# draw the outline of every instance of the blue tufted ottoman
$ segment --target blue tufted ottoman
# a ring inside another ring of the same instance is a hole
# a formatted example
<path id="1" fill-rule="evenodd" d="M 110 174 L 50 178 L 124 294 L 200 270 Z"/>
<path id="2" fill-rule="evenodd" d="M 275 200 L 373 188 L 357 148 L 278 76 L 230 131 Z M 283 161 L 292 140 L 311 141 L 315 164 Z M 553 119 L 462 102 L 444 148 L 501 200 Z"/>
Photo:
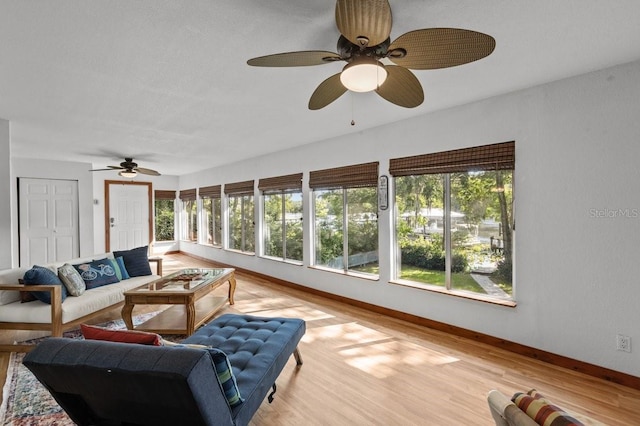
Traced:
<path id="1" fill-rule="evenodd" d="M 257 317 L 248 315 L 226 314 L 217 318 L 180 343 L 205 345 L 217 348 L 225 352 L 232 367 L 240 393 L 245 400 L 242 404 L 232 409 L 236 425 L 247 424 L 272 387 L 273 391 L 269 396 L 270 402 L 276 389 L 275 382 L 292 353 L 298 365 L 303 365 L 297 346 L 305 331 L 305 323 L 302 319 Z"/>

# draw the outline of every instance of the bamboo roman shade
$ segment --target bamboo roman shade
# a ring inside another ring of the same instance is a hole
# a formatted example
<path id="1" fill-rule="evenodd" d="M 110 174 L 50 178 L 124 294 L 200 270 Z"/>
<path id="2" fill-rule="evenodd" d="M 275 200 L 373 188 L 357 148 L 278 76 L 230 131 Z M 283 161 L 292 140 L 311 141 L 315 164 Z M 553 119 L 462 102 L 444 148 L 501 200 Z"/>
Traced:
<path id="1" fill-rule="evenodd" d="M 198 192 L 201 199 L 202 198 L 221 198 L 221 185 L 213 185 L 215 186 L 200 187 Z"/>
<path id="2" fill-rule="evenodd" d="M 154 192 L 155 200 L 175 200 L 176 196 L 176 191 L 168 190 L 155 190 Z"/>
<path id="3" fill-rule="evenodd" d="M 391 159 L 389 173 L 394 176 L 401 176 L 475 171 L 490 170 L 513 170 L 515 166 L 515 141 L 482 146 L 408 157 Z"/>
<path id="4" fill-rule="evenodd" d="M 247 181 L 224 184 L 224 190 L 225 194 L 240 195 L 254 195 L 254 180 Z"/>
<path id="5" fill-rule="evenodd" d="M 285 191 L 302 190 L 302 173 L 292 174 L 283 176 L 268 178 L 264 178 L 259 180 L 258 187 L 259 190 L 264 192 L 275 191 Z"/>
<path id="6" fill-rule="evenodd" d="M 371 162 L 362 164 L 314 171 L 310 171 L 309 187 L 314 190 L 321 189 L 353 188 L 377 186 L 378 178 L 378 162 Z"/>
<path id="7" fill-rule="evenodd" d="M 196 200 L 196 190 L 194 187 L 193 189 L 183 190 L 180 191 L 179 198 L 183 201 L 191 201 Z"/>

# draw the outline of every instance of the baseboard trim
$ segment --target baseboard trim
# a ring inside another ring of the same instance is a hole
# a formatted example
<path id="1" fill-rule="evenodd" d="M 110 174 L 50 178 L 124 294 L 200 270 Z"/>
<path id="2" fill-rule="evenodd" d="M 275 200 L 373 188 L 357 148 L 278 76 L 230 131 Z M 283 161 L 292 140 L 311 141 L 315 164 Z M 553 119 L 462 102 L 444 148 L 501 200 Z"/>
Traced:
<path id="1" fill-rule="evenodd" d="M 483 343 L 521 355 L 547 363 L 635 389 L 640 391 L 640 377 L 635 376 L 581 361 L 496 337 L 422 317 L 368 303 L 322 291 L 253 271 L 226 264 L 184 252 L 179 253 L 195 259 L 223 267 L 231 267 L 244 274 L 253 276 L 286 287 L 292 288 L 360 308 L 386 316 L 472 340 Z"/>

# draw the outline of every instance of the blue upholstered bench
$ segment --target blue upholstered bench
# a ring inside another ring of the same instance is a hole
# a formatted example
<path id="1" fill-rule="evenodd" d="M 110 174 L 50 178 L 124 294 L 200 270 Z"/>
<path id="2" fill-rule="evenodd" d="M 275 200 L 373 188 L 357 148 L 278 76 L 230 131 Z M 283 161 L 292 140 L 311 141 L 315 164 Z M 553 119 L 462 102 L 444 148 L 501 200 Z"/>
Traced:
<path id="1" fill-rule="evenodd" d="M 275 381 L 293 353 L 299 367 L 302 363 L 297 346 L 305 331 L 305 323 L 302 319 L 258 317 L 245 315 L 226 314 L 216 319 L 182 342 L 183 347 L 150 346 L 90 340 L 78 340 L 59 338 L 47 338 L 25 357 L 24 363 L 47 388 L 65 411 L 78 425 L 247 425 L 271 389 L 270 402 L 275 391 Z M 202 345 L 214 347 L 224 352 L 231 366 L 242 402 L 231 407 L 222 382 L 213 366 L 214 352 L 185 345 Z"/>

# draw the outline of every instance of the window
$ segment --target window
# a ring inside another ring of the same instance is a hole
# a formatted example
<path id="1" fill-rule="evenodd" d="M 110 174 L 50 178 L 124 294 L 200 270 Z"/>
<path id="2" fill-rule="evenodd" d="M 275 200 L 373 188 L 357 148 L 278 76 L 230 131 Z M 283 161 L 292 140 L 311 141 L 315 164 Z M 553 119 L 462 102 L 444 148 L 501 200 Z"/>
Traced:
<path id="1" fill-rule="evenodd" d="M 169 191 L 155 190 L 155 204 L 154 208 L 155 222 L 155 241 L 171 241 L 175 239 L 174 232 L 175 221 L 174 217 L 175 211 L 175 191 Z"/>
<path id="2" fill-rule="evenodd" d="M 449 290 L 458 290 L 487 295 L 492 298 L 511 299 L 513 276 L 512 269 L 514 224 L 513 217 L 513 175 L 515 163 L 515 142 L 505 143 L 391 160 L 390 172 L 394 177 L 396 200 L 396 239 L 398 252 L 396 270 L 396 279 L 441 286 Z"/>
<path id="3" fill-rule="evenodd" d="M 263 232 L 262 239 L 264 256 L 301 263 L 303 259 L 303 236 L 302 215 L 303 211 L 302 196 L 302 173 L 272 178 L 260 179 L 258 187 L 263 193 Z"/>
<path id="4" fill-rule="evenodd" d="M 228 237 L 227 248 L 233 250 L 250 253 L 255 253 L 255 233 L 254 210 L 254 180 L 239 182 L 225 185 L 224 189 L 225 193 L 228 197 Z"/>
<path id="5" fill-rule="evenodd" d="M 181 198 L 183 208 L 182 213 L 182 230 L 181 239 L 188 241 L 197 242 L 198 238 L 197 210 L 196 189 L 182 190 L 180 192 L 180 200 Z"/>
<path id="6" fill-rule="evenodd" d="M 205 233 L 202 240 L 207 244 L 218 246 L 222 246 L 222 214 L 221 191 L 221 185 L 215 185 L 217 186 L 201 187 L 199 190 L 199 195 L 202 200 L 203 226 Z"/>
<path id="7" fill-rule="evenodd" d="M 316 171 L 311 171 L 309 184 L 313 192 L 314 228 L 314 265 L 340 270 L 346 273 L 353 272 L 378 276 L 378 254 L 377 188 L 378 174 L 378 162 Z"/>

